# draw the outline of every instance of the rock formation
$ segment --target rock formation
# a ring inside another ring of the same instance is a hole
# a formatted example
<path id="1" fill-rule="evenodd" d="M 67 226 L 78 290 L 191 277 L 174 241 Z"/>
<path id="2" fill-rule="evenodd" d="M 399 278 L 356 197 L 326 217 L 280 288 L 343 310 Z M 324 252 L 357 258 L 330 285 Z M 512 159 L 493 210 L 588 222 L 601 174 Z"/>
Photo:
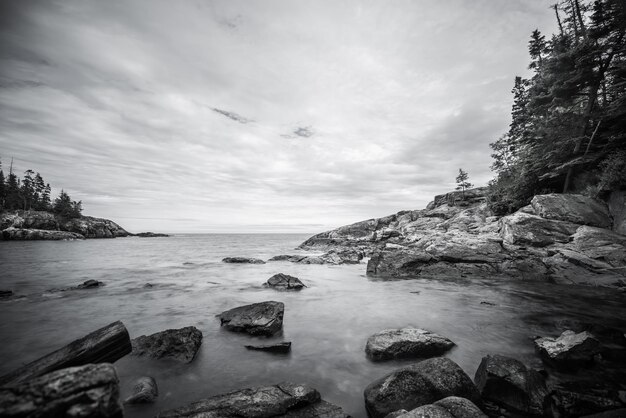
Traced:
<path id="1" fill-rule="evenodd" d="M 268 301 L 238 307 L 224 312 L 218 315 L 222 326 L 229 330 L 237 332 L 245 332 L 252 335 L 265 336 L 271 336 L 282 330 L 284 310 L 284 305 L 282 302 Z"/>
<path id="2" fill-rule="evenodd" d="M 443 354 L 454 346 L 453 342 L 444 337 L 422 329 L 408 327 L 400 329 L 392 329 L 384 330 L 373 335 L 367 340 L 365 351 L 369 358 L 375 361 L 387 360 L 397 358 L 426 358 L 431 356 Z"/>
<path id="3" fill-rule="evenodd" d="M 619 233 L 621 227 L 614 215 L 618 209 L 611 210 L 604 202 L 580 195 L 564 194 L 537 195 L 533 198 L 531 204 L 510 215 L 502 217 L 493 216 L 485 200 L 485 187 L 465 191 L 465 198 L 458 191 L 438 196 L 423 210 L 403 211 L 386 217 L 359 222 L 316 235 L 301 244 L 301 249 L 341 252 L 352 251 L 370 256 L 366 271 L 371 275 L 395 277 L 442 277 L 457 278 L 471 275 L 486 278 L 500 276 L 556 282 L 619 287 L 626 286 L 626 236 Z"/>
<path id="4" fill-rule="evenodd" d="M 170 358 L 181 362 L 188 363 L 192 362 L 201 345 L 203 337 L 202 332 L 193 326 L 190 326 L 179 329 L 170 329 L 146 336 L 144 335 L 132 340 L 132 355 L 152 358 L 157 359 Z"/>
<path id="5" fill-rule="evenodd" d="M 264 286 L 273 288 L 279 290 L 300 290 L 306 286 L 297 278 L 293 276 L 287 275 L 282 273 L 278 273 L 270 278 L 264 285 Z"/>

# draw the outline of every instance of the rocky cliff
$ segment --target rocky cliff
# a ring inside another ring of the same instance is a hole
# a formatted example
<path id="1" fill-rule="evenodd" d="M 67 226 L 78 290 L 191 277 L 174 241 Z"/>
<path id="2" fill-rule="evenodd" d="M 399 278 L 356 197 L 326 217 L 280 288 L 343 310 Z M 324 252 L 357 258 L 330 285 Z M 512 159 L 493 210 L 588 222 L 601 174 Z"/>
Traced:
<path id="1" fill-rule="evenodd" d="M 366 271 L 371 275 L 398 277 L 488 277 L 501 276 L 566 283 L 622 287 L 626 287 L 626 235 L 622 235 L 624 208 L 617 201 L 608 206 L 605 202 L 580 195 L 562 194 L 539 195 L 534 197 L 531 204 L 510 215 L 502 217 L 493 216 L 485 201 L 485 187 L 464 192 L 454 192 L 438 196 L 423 210 L 403 211 L 383 218 L 367 220 L 316 235 L 301 244 L 302 249 L 361 251 L 370 257 Z"/>
<path id="2" fill-rule="evenodd" d="M 108 238 L 123 237 L 131 235 L 117 224 L 109 220 L 87 216 L 71 219 L 67 219 L 46 211 L 16 211 L 0 213 L 0 232 L 3 240 L 54 240 L 96 238 Z"/>

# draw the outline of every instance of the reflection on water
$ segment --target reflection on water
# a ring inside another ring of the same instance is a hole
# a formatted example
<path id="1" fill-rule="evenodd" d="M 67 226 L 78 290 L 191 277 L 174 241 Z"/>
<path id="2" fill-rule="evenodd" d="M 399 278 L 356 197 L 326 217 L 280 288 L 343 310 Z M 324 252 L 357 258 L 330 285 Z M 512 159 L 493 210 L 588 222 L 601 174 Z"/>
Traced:
<path id="1" fill-rule="evenodd" d="M 408 362 L 372 363 L 365 358 L 364 347 L 368 335 L 386 328 L 413 325 L 447 336 L 458 345 L 447 354 L 472 377 L 482 357 L 490 352 L 511 355 L 538 367 L 530 336 L 558 334 L 554 322 L 565 319 L 578 319 L 626 329 L 625 295 L 612 291 L 586 287 L 567 287 L 536 283 L 500 280 L 487 281 L 413 280 L 394 281 L 370 280 L 364 275 L 365 265 L 331 266 L 306 265 L 278 262 L 256 265 L 221 264 L 220 260 L 228 255 L 264 258 L 291 252 L 307 235 L 269 235 L 186 235 L 152 239 L 130 238 L 76 242 L 0 242 L 0 287 L 28 297 L 24 299 L 0 302 L 0 374 L 4 374 L 102 326 L 121 319 L 133 337 L 166 329 L 194 325 L 204 333 L 204 341 L 196 359 L 190 365 L 126 357 L 115 363 L 121 380 L 123 398 L 130 394 L 133 380 L 147 374 L 156 377 L 161 395 L 155 405 L 126 407 L 127 416 L 152 417 L 161 409 L 176 407 L 207 396 L 250 386 L 272 384 L 285 380 L 307 383 L 317 388 L 328 401 L 338 404 L 354 417 L 365 417 L 362 391 L 371 381 Z M 221 330 L 215 315 L 232 307 L 266 300 L 283 301 L 286 308 L 283 334 L 270 340 L 292 340 L 292 354 L 279 355 L 247 350 L 243 346 L 256 338 Z M 309 287 L 298 293 L 278 292 L 260 285 L 278 271 L 298 277 Z M 57 292 L 47 290 L 74 286 L 88 279 L 102 280 L 107 286 L 98 289 Z"/>

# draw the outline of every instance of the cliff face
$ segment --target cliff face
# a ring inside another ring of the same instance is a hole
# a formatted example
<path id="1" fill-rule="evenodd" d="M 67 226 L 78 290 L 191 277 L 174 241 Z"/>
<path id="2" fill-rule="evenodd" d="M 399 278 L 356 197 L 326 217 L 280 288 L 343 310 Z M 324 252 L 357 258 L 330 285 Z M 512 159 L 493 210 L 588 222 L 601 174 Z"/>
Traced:
<path id="1" fill-rule="evenodd" d="M 94 238 L 108 238 L 123 237 L 132 235 L 110 220 L 85 216 L 73 219 L 66 219 L 49 212 L 39 211 L 16 211 L 0 213 L 0 228 L 3 240 L 32 240 L 47 239 L 56 240 Z"/>
<path id="2" fill-rule="evenodd" d="M 305 249 L 356 249 L 370 256 L 367 268 L 367 274 L 396 277 L 485 277 L 502 276 L 558 282 L 610 286 L 626 286 L 626 236 L 610 229 L 620 229 L 605 203 L 585 196 L 553 194 L 535 196 L 530 205 L 513 214 L 500 218 L 492 215 L 485 201 L 485 188 L 467 190 L 464 197 L 460 191 L 438 196 L 423 210 L 405 211 L 382 218 L 364 221 L 313 236 L 300 246 Z"/>

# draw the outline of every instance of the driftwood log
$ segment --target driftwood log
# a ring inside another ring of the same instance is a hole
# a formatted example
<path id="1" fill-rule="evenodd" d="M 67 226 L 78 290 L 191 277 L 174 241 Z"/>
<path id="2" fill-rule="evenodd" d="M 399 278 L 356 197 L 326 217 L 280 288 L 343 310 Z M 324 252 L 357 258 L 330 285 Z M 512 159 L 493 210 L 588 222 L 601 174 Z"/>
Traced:
<path id="1" fill-rule="evenodd" d="M 73 367 L 55 371 L 14 386 L 0 388 L 0 416 L 5 417 L 36 418 L 61 417 L 122 418 L 123 410 L 119 400 L 119 381 L 114 367 L 107 363 Z"/>
<path id="2" fill-rule="evenodd" d="M 132 348 L 128 332 L 120 320 L 93 332 L 84 337 L 74 341 L 66 346 L 5 375 L 0 378 L 0 386 L 14 385 L 56 370 L 93 363 L 111 363 L 131 352 Z"/>

